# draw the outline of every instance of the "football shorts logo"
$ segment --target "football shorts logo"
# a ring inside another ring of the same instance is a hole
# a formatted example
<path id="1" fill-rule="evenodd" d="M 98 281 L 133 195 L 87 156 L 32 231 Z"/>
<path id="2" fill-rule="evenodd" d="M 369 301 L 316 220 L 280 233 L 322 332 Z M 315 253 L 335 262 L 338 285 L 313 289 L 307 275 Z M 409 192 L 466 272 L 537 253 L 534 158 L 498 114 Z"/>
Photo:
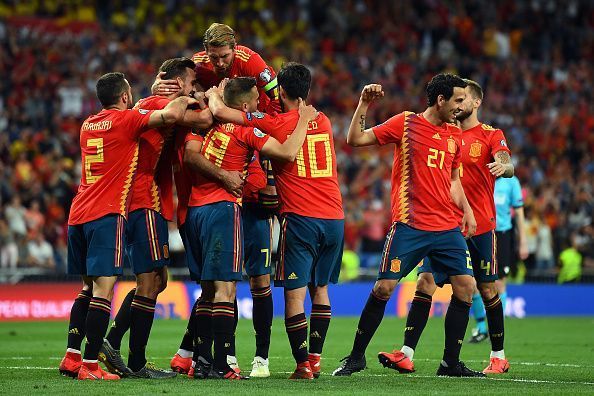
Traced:
<path id="1" fill-rule="evenodd" d="M 262 138 L 266 136 L 265 133 L 264 133 L 260 130 L 258 128 L 254 128 L 253 133 L 254 131 L 255 136 L 259 137 L 257 138 Z"/>
<path id="2" fill-rule="evenodd" d="M 482 153 L 482 144 L 479 142 L 475 142 L 470 145 L 470 149 L 469 154 L 471 158 L 472 162 L 477 162 Z"/>
<path id="3" fill-rule="evenodd" d="M 455 154 L 456 150 L 456 144 L 455 140 L 451 137 L 449 137 L 447 141 L 447 149 L 449 153 L 454 154 Z"/>
<path id="4" fill-rule="evenodd" d="M 266 68 L 259 74 L 259 78 L 263 81 L 267 83 L 271 81 L 272 79 L 272 75 L 271 71 L 267 68 Z"/>
<path id="5" fill-rule="evenodd" d="M 391 261 L 390 271 L 395 273 L 400 272 L 401 264 L 401 260 L 397 258 L 393 259 Z"/>
<path id="6" fill-rule="evenodd" d="M 291 273 L 288 277 L 289 280 L 294 280 L 298 279 L 297 275 L 293 272 L 294 273 Z"/>
<path id="7" fill-rule="evenodd" d="M 150 110 L 143 109 L 139 108 L 138 111 L 140 114 L 144 115 L 148 114 Z"/>
<path id="8" fill-rule="evenodd" d="M 169 257 L 169 248 L 167 244 L 163 245 L 163 255 L 165 259 L 168 259 Z"/>

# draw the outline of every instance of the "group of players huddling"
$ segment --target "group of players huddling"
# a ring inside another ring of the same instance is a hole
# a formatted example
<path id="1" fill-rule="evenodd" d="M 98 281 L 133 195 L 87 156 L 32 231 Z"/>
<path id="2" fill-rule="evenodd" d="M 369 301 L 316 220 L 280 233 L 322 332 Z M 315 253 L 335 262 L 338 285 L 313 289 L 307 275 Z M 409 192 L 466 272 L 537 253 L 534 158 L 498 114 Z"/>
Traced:
<path id="1" fill-rule="evenodd" d="M 338 281 L 344 241 L 344 220 L 331 121 L 306 103 L 312 75 L 303 64 L 286 63 L 277 74 L 253 50 L 237 44 L 233 29 L 217 22 L 204 33 L 204 50 L 189 58 L 167 59 L 161 66 L 150 96 L 134 103 L 129 83 L 121 72 L 107 73 L 97 80 L 96 94 L 104 109 L 84 121 L 80 131 L 82 174 L 79 190 L 71 206 L 68 233 L 68 273 L 82 276 L 83 286 L 71 309 L 67 349 L 59 367 L 60 373 L 80 379 L 169 378 L 183 372 L 194 378 L 243 379 L 235 355 L 235 329 L 237 325 L 236 283 L 246 271 L 253 299 L 253 324 L 256 335 L 256 349 L 250 377 L 270 376 L 268 356 L 273 312 L 271 286 L 272 216 L 278 216 L 281 228 L 274 282 L 284 288 L 285 325 L 296 367 L 291 379 L 314 379 L 320 375 L 322 350 L 332 314 L 327 285 Z M 392 225 L 386 239 L 378 279 L 369 296 L 358 325 L 352 350 L 332 375 L 345 377 L 366 368 L 365 351 L 383 317 L 385 307 L 399 280 L 419 266 L 420 277 L 407 321 L 403 350 L 378 353 L 380 363 L 399 372 L 414 372 L 413 353 L 427 320 L 435 287 L 449 282 L 454 290 L 445 319 L 445 350 L 437 375 L 472 376 L 507 372 L 509 365 L 503 353 L 504 326 L 502 305 L 496 287 L 494 182 L 497 177 L 512 177 L 514 170 L 503 132 L 477 121 L 483 94 L 478 83 L 449 74 L 437 74 L 427 85 L 427 108 L 423 113 L 403 112 L 378 125 L 366 130 L 366 113 L 370 104 L 385 95 L 380 84 L 365 85 L 348 132 L 347 143 L 356 146 L 395 144 L 392 183 Z M 176 217 L 192 279 L 201 285 L 201 295 L 193 306 L 185 334 L 168 370 L 162 370 L 146 360 L 145 351 L 153 321 L 157 296 L 166 288 L 169 257 L 167 223 Z M 492 348 L 489 366 L 482 373 L 467 368 L 459 359 L 473 295 L 477 285 L 485 305 Z M 127 294 L 108 332 L 114 284 L 121 272 L 126 254 L 136 277 L 136 287 Z M 120 353 L 122 337 L 129 330 L 129 361 L 125 364 Z M 303 307 L 308 289 L 312 306 L 309 325 Z M 173 183 L 179 199 L 174 217 Z M 80 348 L 86 336 L 84 356 Z M 98 366 L 101 359 L 108 371 Z"/>

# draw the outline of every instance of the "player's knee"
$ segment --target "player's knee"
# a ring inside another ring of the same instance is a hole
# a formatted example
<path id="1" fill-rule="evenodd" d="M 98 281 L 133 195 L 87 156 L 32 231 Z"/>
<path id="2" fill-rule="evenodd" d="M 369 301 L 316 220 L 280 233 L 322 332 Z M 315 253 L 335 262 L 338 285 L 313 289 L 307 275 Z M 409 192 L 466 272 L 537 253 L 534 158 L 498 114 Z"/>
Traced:
<path id="1" fill-rule="evenodd" d="M 419 275 L 417 283 L 416 290 L 422 293 L 432 296 L 435 292 L 438 286 L 436 285 L 432 275 L 428 273 L 423 273 Z"/>
<path id="2" fill-rule="evenodd" d="M 271 286 L 270 285 L 270 276 L 268 275 L 259 275 L 261 276 L 257 276 L 249 277 L 250 289 L 259 289 L 267 287 Z"/>
<path id="3" fill-rule="evenodd" d="M 389 280 L 381 279 L 376 282 L 373 289 L 373 293 L 378 297 L 382 299 L 389 299 L 393 293 L 398 282 L 394 280 Z"/>
<path id="4" fill-rule="evenodd" d="M 472 302 L 472 298 L 476 285 L 476 283 L 473 277 L 468 275 L 461 275 L 457 276 L 451 277 L 453 293 L 456 298 L 462 301 L 470 303 Z"/>
<path id="5" fill-rule="evenodd" d="M 478 288 L 480 293 L 483 300 L 486 301 L 493 299 L 497 294 L 497 288 L 494 282 L 489 282 L 487 283 L 482 283 L 478 284 Z"/>

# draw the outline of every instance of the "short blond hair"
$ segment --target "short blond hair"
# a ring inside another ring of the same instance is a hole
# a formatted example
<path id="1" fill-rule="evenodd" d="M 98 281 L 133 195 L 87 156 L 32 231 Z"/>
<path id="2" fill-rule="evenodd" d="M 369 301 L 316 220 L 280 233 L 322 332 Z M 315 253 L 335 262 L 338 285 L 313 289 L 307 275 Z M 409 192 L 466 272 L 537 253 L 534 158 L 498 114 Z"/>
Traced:
<path id="1" fill-rule="evenodd" d="M 470 89 L 475 99 L 483 99 L 483 92 L 482 88 L 479 83 L 470 79 L 463 79 L 464 81 Z"/>
<path id="2" fill-rule="evenodd" d="M 206 50 L 208 46 L 215 47 L 221 47 L 228 46 L 232 49 L 234 49 L 236 45 L 235 33 L 233 29 L 229 26 L 225 24 L 213 23 L 206 31 L 203 38 L 203 43 Z"/>

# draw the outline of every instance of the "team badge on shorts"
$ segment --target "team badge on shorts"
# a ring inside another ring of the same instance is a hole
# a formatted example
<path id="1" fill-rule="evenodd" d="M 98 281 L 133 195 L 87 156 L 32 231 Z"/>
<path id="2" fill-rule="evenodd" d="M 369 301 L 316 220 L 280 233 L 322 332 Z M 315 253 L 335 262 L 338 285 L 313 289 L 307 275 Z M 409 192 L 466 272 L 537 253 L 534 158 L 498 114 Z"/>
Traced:
<path id="1" fill-rule="evenodd" d="M 390 271 L 396 273 L 400 271 L 401 265 L 401 260 L 397 258 L 395 258 L 391 260 L 391 262 Z"/>
<path id="2" fill-rule="evenodd" d="M 168 259 L 169 257 L 169 249 L 167 244 L 163 245 L 163 254 L 165 259 Z"/>

